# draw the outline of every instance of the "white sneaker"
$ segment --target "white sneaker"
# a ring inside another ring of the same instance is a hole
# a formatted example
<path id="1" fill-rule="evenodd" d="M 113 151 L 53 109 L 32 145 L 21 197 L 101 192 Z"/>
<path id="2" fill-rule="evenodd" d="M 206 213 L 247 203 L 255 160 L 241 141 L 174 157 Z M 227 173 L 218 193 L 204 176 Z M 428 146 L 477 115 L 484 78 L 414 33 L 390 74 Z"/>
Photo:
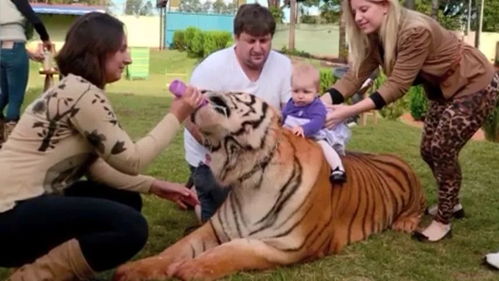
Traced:
<path id="1" fill-rule="evenodd" d="M 497 269 L 499 269 L 499 252 L 495 253 L 490 253 L 485 256 L 485 260 L 488 264 Z"/>

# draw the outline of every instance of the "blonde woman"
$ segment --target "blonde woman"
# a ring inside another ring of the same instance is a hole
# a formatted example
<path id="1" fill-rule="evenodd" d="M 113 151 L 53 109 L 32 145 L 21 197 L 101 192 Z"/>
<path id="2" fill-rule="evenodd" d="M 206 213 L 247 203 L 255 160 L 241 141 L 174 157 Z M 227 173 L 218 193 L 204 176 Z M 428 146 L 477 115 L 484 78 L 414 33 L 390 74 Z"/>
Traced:
<path id="1" fill-rule="evenodd" d="M 414 237 L 421 241 L 438 241 L 451 234 L 451 218 L 464 215 L 458 197 L 461 181 L 461 173 L 458 161 L 458 154 L 464 145 L 481 126 L 484 120 L 494 107 L 497 99 L 499 76 L 483 54 L 476 49 L 463 43 L 451 32 L 445 29 L 428 16 L 400 7 L 397 0 L 347 0 L 342 3 L 351 52 L 352 64 L 350 71 L 329 90 L 330 95 L 324 95 L 322 99 L 327 103 L 338 104 L 358 90 L 364 80 L 381 65 L 388 78 L 378 90 L 367 98 L 353 105 L 342 105 L 332 106 L 335 110 L 328 114 L 326 124 L 330 128 L 346 118 L 373 109 L 379 109 L 404 95 L 410 86 L 422 83 L 430 100 L 430 106 L 426 117 L 421 146 L 421 155 L 430 167 L 438 185 L 438 205 L 428 210 L 435 217 L 430 225 L 420 232 L 416 232 Z"/>

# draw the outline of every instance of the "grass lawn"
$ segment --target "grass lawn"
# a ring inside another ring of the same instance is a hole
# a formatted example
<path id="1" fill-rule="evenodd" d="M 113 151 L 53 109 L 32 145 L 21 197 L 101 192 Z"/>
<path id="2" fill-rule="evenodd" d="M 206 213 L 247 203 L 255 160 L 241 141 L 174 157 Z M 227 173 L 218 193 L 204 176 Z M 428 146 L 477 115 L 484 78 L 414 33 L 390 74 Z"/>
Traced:
<path id="1" fill-rule="evenodd" d="M 428 281 L 447 280 L 478 281 L 499 280 L 499 272 L 490 270 L 481 265 L 481 259 L 487 252 L 499 250 L 499 148 L 497 143 L 471 141 L 463 150 L 460 156 L 464 178 L 461 195 L 468 217 L 453 223 L 453 238 L 434 244 L 424 244 L 412 240 L 409 235 L 395 232 L 390 230 L 373 236 L 366 241 L 353 244 L 347 247 L 338 255 L 330 256 L 314 262 L 261 272 L 238 273 L 223 280 L 291 280 L 310 281 L 323 280 L 362 281 L 408 280 Z M 167 112 L 170 98 L 165 92 L 161 72 L 166 68 L 155 65 L 151 80 L 133 82 L 121 81 L 109 87 L 110 97 L 123 126 L 134 139 L 143 136 Z M 436 202 L 436 191 L 434 182 L 430 171 L 419 155 L 420 129 L 411 127 L 398 121 L 381 120 L 377 125 L 359 126 L 353 128 L 353 136 L 348 148 L 352 150 L 377 153 L 390 152 L 400 156 L 410 163 L 420 177 L 426 192 L 429 204 Z M 170 203 L 150 196 L 144 196 L 144 213 L 148 220 L 150 228 L 150 237 L 146 247 L 134 258 L 141 258 L 157 253 L 180 238 L 184 229 L 196 223 L 192 212 L 180 211 Z M 173 181 L 184 182 L 189 174 L 183 158 L 182 134 L 178 134 L 171 146 L 157 158 L 147 171 L 148 174 Z M 192 69 L 192 62 L 178 53 L 152 53 L 165 66 L 175 62 L 185 69 Z M 26 104 L 40 92 L 40 83 L 35 83 L 33 74 Z M 0 268 L 0 281 L 7 277 L 7 270 Z M 106 272 L 99 276 L 107 279 L 112 272 Z M 144 88 L 148 83 L 153 84 L 148 88 Z"/>

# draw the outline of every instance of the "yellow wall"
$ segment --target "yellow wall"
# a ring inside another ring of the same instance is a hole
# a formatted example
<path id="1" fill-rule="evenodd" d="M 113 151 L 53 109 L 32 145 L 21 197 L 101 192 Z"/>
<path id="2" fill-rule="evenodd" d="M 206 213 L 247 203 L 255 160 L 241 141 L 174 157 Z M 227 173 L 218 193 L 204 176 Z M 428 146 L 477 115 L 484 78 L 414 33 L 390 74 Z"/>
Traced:
<path id="1" fill-rule="evenodd" d="M 159 16 L 118 16 L 118 19 L 124 23 L 126 27 L 128 39 L 128 45 L 131 47 L 145 47 L 158 48 L 160 44 L 160 20 Z"/>
<path id="2" fill-rule="evenodd" d="M 482 32 L 480 39 L 480 44 L 479 48 L 481 52 L 485 54 L 485 56 L 490 60 L 488 61 L 494 62 L 495 57 L 496 53 L 496 45 L 498 41 L 499 43 L 499 33 L 486 32 Z M 474 32 L 470 32 L 467 36 L 462 36 L 463 40 L 472 46 L 474 46 L 475 37 L 475 33 Z"/>

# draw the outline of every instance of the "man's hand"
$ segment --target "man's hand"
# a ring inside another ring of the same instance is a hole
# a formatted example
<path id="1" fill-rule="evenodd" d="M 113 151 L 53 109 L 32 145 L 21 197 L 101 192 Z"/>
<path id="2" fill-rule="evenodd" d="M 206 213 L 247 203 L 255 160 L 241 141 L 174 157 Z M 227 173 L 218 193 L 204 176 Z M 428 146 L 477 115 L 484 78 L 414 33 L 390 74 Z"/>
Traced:
<path id="1" fill-rule="evenodd" d="M 195 206 L 200 204 L 196 194 L 191 190 L 187 188 L 181 184 L 169 182 L 161 180 L 155 180 L 151 186 L 150 192 L 161 198 L 167 199 L 177 204 L 180 208 L 185 209 L 189 206 Z"/>

